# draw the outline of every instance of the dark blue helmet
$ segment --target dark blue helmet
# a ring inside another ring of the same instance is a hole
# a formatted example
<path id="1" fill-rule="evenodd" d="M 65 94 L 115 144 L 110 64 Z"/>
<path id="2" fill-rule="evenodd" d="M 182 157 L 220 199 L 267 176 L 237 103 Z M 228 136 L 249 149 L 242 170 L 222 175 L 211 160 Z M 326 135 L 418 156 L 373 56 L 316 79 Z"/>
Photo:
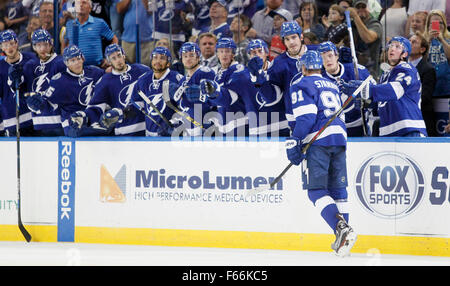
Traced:
<path id="1" fill-rule="evenodd" d="M 13 40 L 17 41 L 18 39 L 17 34 L 12 30 L 9 29 L 2 32 L 0 38 L 0 43 L 9 41 Z"/>
<path id="2" fill-rule="evenodd" d="M 220 38 L 217 42 L 215 48 L 215 49 L 217 53 L 217 49 L 221 48 L 225 48 L 232 49 L 232 52 L 235 53 L 237 47 L 236 46 L 235 42 L 230 38 L 223 37 L 225 38 Z"/>
<path id="3" fill-rule="evenodd" d="M 328 42 L 324 42 L 320 43 L 319 47 L 318 49 L 319 53 L 324 53 L 329 51 L 333 51 L 336 54 L 338 54 L 338 52 L 337 48 L 333 42 L 327 41 Z"/>
<path id="4" fill-rule="evenodd" d="M 323 63 L 322 58 L 318 51 L 310 50 L 309 50 L 303 54 L 300 59 L 300 64 L 306 68 L 308 70 L 317 70 L 322 68 Z"/>
<path id="5" fill-rule="evenodd" d="M 108 58 L 111 54 L 115 52 L 119 52 L 123 55 L 125 55 L 125 53 L 123 49 L 120 45 L 116 44 L 109 44 L 105 49 L 105 56 L 108 60 Z"/>
<path id="6" fill-rule="evenodd" d="M 196 43 L 192 42 L 185 42 L 181 47 L 179 51 L 180 57 L 181 57 L 183 53 L 190 52 L 195 52 L 199 58 L 201 54 L 201 52 L 199 47 Z"/>
<path id="7" fill-rule="evenodd" d="M 37 29 L 32 33 L 31 38 L 32 45 L 36 45 L 38 43 L 42 42 L 46 42 L 50 44 L 52 44 L 52 38 L 48 31 L 44 29 L 38 28 L 40 29 Z"/>
<path id="8" fill-rule="evenodd" d="M 409 40 L 404 37 L 400 36 L 396 36 L 392 38 L 391 39 L 388 43 L 386 47 L 388 49 L 392 42 L 397 42 L 403 45 L 403 52 L 407 52 L 408 54 L 407 59 L 411 53 L 411 44 Z"/>
<path id="9" fill-rule="evenodd" d="M 269 52 L 268 47 L 265 41 L 264 41 L 260 39 L 254 39 L 256 40 L 252 40 L 247 46 L 246 52 L 249 53 L 251 52 L 251 50 L 257 49 L 261 48 L 264 49 L 265 53 L 268 54 Z"/>
<path id="10" fill-rule="evenodd" d="M 168 62 L 170 62 L 172 61 L 172 57 L 170 52 L 169 49 L 159 46 L 161 47 L 155 47 L 151 54 L 151 58 L 153 58 L 154 55 L 158 54 L 165 55 L 167 58 Z"/>
<path id="11" fill-rule="evenodd" d="M 70 45 L 64 49 L 63 54 L 63 58 L 64 62 L 66 62 L 71 59 L 76 57 L 80 57 L 84 58 L 84 56 L 80 49 L 75 45 Z"/>
<path id="12" fill-rule="evenodd" d="M 287 22 L 284 22 L 282 25 L 280 35 L 283 38 L 289 35 L 294 34 L 298 34 L 299 36 L 300 37 L 302 33 L 302 29 L 299 24 L 295 21 L 291 21 Z"/>

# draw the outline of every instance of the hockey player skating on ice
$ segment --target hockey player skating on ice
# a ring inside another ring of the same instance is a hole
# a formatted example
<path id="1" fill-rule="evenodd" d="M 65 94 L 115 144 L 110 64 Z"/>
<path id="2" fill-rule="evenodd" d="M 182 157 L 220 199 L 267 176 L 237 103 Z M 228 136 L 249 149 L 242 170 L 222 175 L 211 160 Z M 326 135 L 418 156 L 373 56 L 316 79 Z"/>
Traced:
<path id="1" fill-rule="evenodd" d="M 356 80 L 354 66 L 352 63 L 339 63 L 339 54 L 336 47 L 333 43 L 328 41 L 320 44 L 318 50 L 322 57 L 323 61 L 323 66 L 322 75 L 327 78 L 336 83 L 341 90 L 343 84 L 352 80 Z M 349 137 L 360 137 L 364 136 L 363 124 L 360 110 L 361 106 L 359 100 L 353 100 L 344 111 L 348 138 Z M 363 81 L 370 75 L 369 71 L 364 67 L 358 64 L 358 71 L 359 79 Z M 341 98 L 342 102 L 345 102 L 350 94 L 341 93 Z"/>
<path id="2" fill-rule="evenodd" d="M 275 86 L 269 88 L 265 87 L 259 89 L 256 95 L 256 107 L 259 113 L 259 121 L 258 128 L 256 132 L 259 136 L 289 136 L 290 132 L 286 116 L 283 95 L 279 87 Z M 254 39 L 247 46 L 247 50 L 248 58 L 251 59 L 257 57 L 262 60 L 261 70 L 266 71 L 270 68 L 272 64 L 269 60 L 269 50 L 267 45 L 262 39 Z M 263 92 L 270 93 L 276 93 L 267 96 L 263 96 Z M 265 123 L 261 116 L 261 114 L 266 115 Z M 272 98 L 272 101 L 267 101 L 267 98 Z M 252 82 L 256 81 L 252 78 Z M 256 59 L 253 61 L 260 61 Z"/>
<path id="3" fill-rule="evenodd" d="M 34 110 L 39 110 L 44 111 L 48 109 L 55 110 L 59 107 L 61 111 L 61 119 L 64 130 L 64 135 L 74 137 L 80 136 L 80 125 L 85 125 L 86 122 L 71 120 L 70 115 L 78 111 L 83 111 L 86 107 L 92 96 L 94 84 L 104 73 L 104 71 L 94 66 L 88 66 L 84 67 L 84 57 L 80 49 L 74 45 L 70 45 L 64 49 L 63 54 L 64 63 L 68 67 L 65 71 L 55 74 L 51 80 L 48 88 L 44 95 L 37 93 L 27 97 L 27 104 Z"/>
<path id="4" fill-rule="evenodd" d="M 362 99 L 368 101 L 372 101 L 378 104 L 378 113 L 380 120 L 380 125 L 379 136 L 386 136 L 425 137 L 427 134 L 425 125 L 420 108 L 421 92 L 421 82 L 417 71 L 414 66 L 407 62 L 408 57 L 411 52 L 411 45 L 408 39 L 399 36 L 395 36 L 387 44 L 388 63 L 392 68 L 381 76 L 378 84 L 371 84 L 368 88 L 364 88 L 361 94 Z M 361 83 L 361 81 L 351 81 L 347 84 L 343 84 L 348 94 L 351 94 Z"/>
<path id="5" fill-rule="evenodd" d="M 197 97 L 194 93 L 190 102 L 206 102 L 213 106 L 217 106 L 217 113 L 211 117 L 207 116 L 204 121 L 211 120 L 214 124 L 218 131 L 215 136 L 248 136 L 248 129 L 250 125 L 250 131 L 256 130 L 258 121 L 255 106 L 255 98 L 257 90 L 250 81 L 250 74 L 245 66 L 236 62 L 234 58 L 237 46 L 231 38 L 222 38 L 218 40 L 215 48 L 220 64 L 214 80 L 204 79 L 200 80 L 200 93 Z M 249 135 L 256 135 L 256 133 L 251 134 Z"/>
<path id="6" fill-rule="evenodd" d="M 181 110 L 186 113 L 197 122 L 202 122 L 205 114 L 212 110 L 213 106 L 208 103 L 199 103 L 196 99 L 192 102 L 188 99 L 192 98 L 199 97 L 200 93 L 200 81 L 203 79 L 207 79 L 214 80 L 215 74 L 210 68 L 200 65 L 200 50 L 197 44 L 192 42 L 187 42 L 182 45 L 179 53 L 186 73 L 174 95 L 173 98 Z M 203 129 L 189 122 L 185 122 L 182 129 L 190 136 L 198 136 L 202 135 Z"/>
<path id="7" fill-rule="evenodd" d="M 54 50 L 53 41 L 51 35 L 44 29 L 36 29 L 31 36 L 32 47 L 39 58 L 30 60 L 24 67 L 24 72 L 27 89 L 27 93 L 45 93 L 49 85 L 51 78 L 56 74 L 65 70 L 66 68 L 62 56 L 57 55 Z M 38 110 L 34 110 L 29 106 L 30 110 L 32 111 L 33 125 L 36 132 L 39 136 L 63 136 L 64 132 L 61 123 L 60 109 Z"/>
<path id="8" fill-rule="evenodd" d="M 1 84 L 0 93 L 1 105 L 1 111 L 5 133 L 6 136 L 16 136 L 16 90 L 18 90 L 19 95 L 19 120 L 20 132 L 22 136 L 34 136 L 34 130 L 32 124 L 32 115 L 26 104 L 25 98 L 23 96 L 26 91 L 26 88 L 24 84 L 25 78 L 24 80 L 23 66 L 30 60 L 35 58 L 34 54 L 25 52 L 21 53 L 18 48 L 18 37 L 11 29 L 1 32 L 0 39 L 1 48 L 6 57 L 0 61 L 0 78 Z"/>
<path id="9" fill-rule="evenodd" d="M 338 86 L 321 75 L 322 59 L 318 51 L 307 51 L 301 58 L 302 72 L 304 76 L 294 82 L 290 89 L 293 112 L 296 124 L 291 136 L 286 139 L 287 158 L 295 165 L 299 165 L 304 160 L 302 167 L 302 173 L 303 189 L 308 191 L 308 196 L 322 217 L 336 235 L 336 240 L 330 247 L 340 256 L 348 255 L 356 239 L 356 234 L 348 224 L 349 216 L 347 212 L 347 193 L 346 148 L 347 135 L 343 116 L 336 117 L 331 123 L 311 145 L 305 155 L 302 151 L 302 147 L 310 142 L 316 133 L 324 127 L 329 120 L 342 107 Z"/>
<path id="10" fill-rule="evenodd" d="M 163 89 L 163 82 L 167 80 L 173 89 L 172 95 L 178 87 L 178 85 L 183 76 L 177 72 L 170 69 L 172 58 L 170 51 L 164 47 L 156 47 L 151 54 L 151 70 L 139 78 L 134 88 L 132 98 L 133 106 L 145 110 L 146 114 L 152 118 L 153 120 L 147 117 L 145 119 L 145 136 L 170 136 L 173 130 L 173 125 L 171 126 L 165 123 L 163 119 L 152 107 L 147 104 L 142 95 L 148 98 L 151 102 L 162 114 L 166 119 L 170 120 L 175 112 L 167 106 L 162 95 Z M 171 92 L 169 90 L 169 97 Z"/>
<path id="11" fill-rule="evenodd" d="M 257 78 L 256 83 L 262 86 L 269 84 L 269 88 L 275 89 L 276 85 L 280 89 L 283 94 L 285 107 L 286 117 L 288 120 L 292 132 L 295 124 L 295 120 L 292 111 L 292 106 L 290 99 L 289 90 L 292 78 L 301 71 L 297 63 L 303 53 L 305 53 L 307 49 L 303 42 L 302 28 L 298 24 L 296 21 L 282 23 L 280 35 L 287 50 L 283 53 L 274 59 L 272 66 L 266 72 L 262 70 L 262 62 L 259 58 L 254 58 L 248 62 L 248 67 L 252 75 L 253 75 Z M 277 91 L 272 92 L 263 92 L 266 101 L 269 102 L 276 100 Z"/>
<path id="12" fill-rule="evenodd" d="M 109 121 L 110 119 L 116 117 L 113 135 L 134 136 L 143 136 L 145 127 L 143 114 L 137 113 L 127 118 L 123 118 L 123 114 L 122 110 L 129 102 L 132 95 L 133 89 L 139 77 L 150 70 L 147 66 L 137 63 L 129 65 L 125 60 L 126 56 L 122 47 L 117 44 L 111 44 L 106 47 L 105 52 L 105 56 L 108 62 L 112 67 L 111 73 L 105 73 L 95 84 L 93 95 L 85 111 L 78 111 L 71 115 L 72 120 L 77 120 L 83 123 L 77 126 L 83 127 L 87 119 L 87 125 L 94 125 L 98 124 L 106 129 L 110 128 L 110 124 L 104 124 L 106 114 Z"/>

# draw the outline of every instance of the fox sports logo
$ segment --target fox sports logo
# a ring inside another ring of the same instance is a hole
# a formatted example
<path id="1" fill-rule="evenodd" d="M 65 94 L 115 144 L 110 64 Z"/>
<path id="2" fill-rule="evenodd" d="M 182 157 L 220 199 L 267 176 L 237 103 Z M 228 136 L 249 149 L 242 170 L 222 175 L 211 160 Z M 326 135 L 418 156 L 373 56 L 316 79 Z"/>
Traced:
<path id="1" fill-rule="evenodd" d="M 422 171 L 416 162 L 404 154 L 388 152 L 384 152 L 373 155 L 364 161 L 358 170 L 356 177 L 356 191 L 359 201 L 368 212 L 379 217 L 389 219 L 401 218 L 410 214 L 418 207 L 424 195 L 424 176 Z"/>

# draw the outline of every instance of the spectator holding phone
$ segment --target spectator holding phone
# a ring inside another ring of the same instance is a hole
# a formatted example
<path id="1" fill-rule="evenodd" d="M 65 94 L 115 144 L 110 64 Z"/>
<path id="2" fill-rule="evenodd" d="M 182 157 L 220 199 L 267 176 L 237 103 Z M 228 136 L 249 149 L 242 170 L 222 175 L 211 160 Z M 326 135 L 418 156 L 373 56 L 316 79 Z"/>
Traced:
<path id="1" fill-rule="evenodd" d="M 426 23 L 425 37 L 426 37 L 430 45 L 428 60 L 434 67 L 436 71 L 437 81 L 433 97 L 450 98 L 450 69 L 449 65 L 450 53 L 450 32 L 448 32 L 447 27 L 446 18 L 443 12 L 439 10 L 432 10 L 428 15 Z"/>

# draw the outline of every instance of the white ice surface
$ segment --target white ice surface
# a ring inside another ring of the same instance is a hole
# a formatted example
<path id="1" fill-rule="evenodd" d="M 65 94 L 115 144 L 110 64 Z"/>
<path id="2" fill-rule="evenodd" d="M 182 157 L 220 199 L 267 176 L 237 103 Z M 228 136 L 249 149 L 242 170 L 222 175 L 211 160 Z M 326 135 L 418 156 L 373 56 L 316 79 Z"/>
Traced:
<path id="1" fill-rule="evenodd" d="M 16 242 L 0 242 L 0 266 L 63 266 L 67 265 L 94 266 L 225 266 L 354 266 L 434 266 L 443 265 L 450 266 L 450 257 L 414 256 L 380 254 L 375 250 L 365 254 L 356 253 L 344 258 L 338 257 L 330 252 L 316 252 L 294 251 L 234 249 L 150 246 L 65 243 Z"/>

